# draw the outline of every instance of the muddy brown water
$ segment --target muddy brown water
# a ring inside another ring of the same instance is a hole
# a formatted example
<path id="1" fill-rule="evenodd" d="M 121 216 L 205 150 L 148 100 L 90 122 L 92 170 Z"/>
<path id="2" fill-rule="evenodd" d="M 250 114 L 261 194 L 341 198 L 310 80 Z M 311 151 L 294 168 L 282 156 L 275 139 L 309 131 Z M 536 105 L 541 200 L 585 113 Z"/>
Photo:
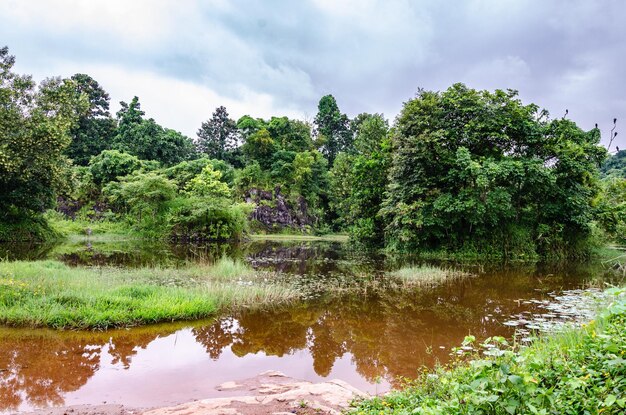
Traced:
<path id="1" fill-rule="evenodd" d="M 351 295 L 336 301 L 318 297 L 291 306 L 262 311 L 244 311 L 206 321 L 177 323 L 103 332 L 81 332 L 0 328 L 0 412 L 16 412 L 51 406 L 110 403 L 138 407 L 164 406 L 217 395 L 215 387 L 226 381 L 247 378 L 266 370 L 277 370 L 295 378 L 316 381 L 338 378 L 371 393 L 380 393 L 401 384 L 401 378 L 414 378 L 420 369 L 448 360 L 452 349 L 469 333 L 481 338 L 497 335 L 511 336 L 515 329 L 502 324 L 521 312 L 548 313 L 527 299 L 550 299 L 549 293 L 582 287 L 601 271 L 591 263 L 564 267 L 540 265 L 485 265 L 461 264 L 478 275 L 429 289 L 408 292 L 380 291 L 365 296 Z M 109 244 L 81 241 L 54 247 L 0 247 L 0 256 L 31 259 L 55 258 L 73 265 L 105 265 L 132 266 L 177 263 L 225 254 L 244 259 L 256 267 L 280 270 L 307 280 L 336 274 L 348 279 L 355 273 L 379 273 L 413 260 L 352 255 L 343 244 L 306 242 L 293 243 L 257 242 L 241 247 L 196 247 L 138 246 L 136 242 Z"/>

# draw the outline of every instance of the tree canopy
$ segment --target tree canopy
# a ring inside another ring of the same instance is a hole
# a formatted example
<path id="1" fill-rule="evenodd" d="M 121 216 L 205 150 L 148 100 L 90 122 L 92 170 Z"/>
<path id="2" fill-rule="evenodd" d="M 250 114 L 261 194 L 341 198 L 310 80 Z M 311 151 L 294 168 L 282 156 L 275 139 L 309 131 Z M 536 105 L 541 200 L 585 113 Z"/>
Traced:
<path id="1" fill-rule="evenodd" d="M 593 201 L 598 192 L 597 171 L 607 151 L 599 145 L 599 130 L 584 132 L 572 122 L 564 119 L 547 121 L 536 105 L 523 105 L 514 91 L 477 91 L 457 83 L 443 93 L 420 91 L 417 97 L 407 102 L 397 120 L 396 130 L 392 136 L 393 156 L 389 175 L 390 183 L 381 213 L 386 221 L 386 238 L 389 245 L 400 249 L 439 248 L 458 249 L 462 248 L 481 249 L 487 247 L 506 253 L 526 254 L 572 249 L 589 235 L 593 212 Z"/>
<path id="2" fill-rule="evenodd" d="M 197 133 L 197 147 L 199 152 L 205 154 L 210 158 L 222 160 L 227 160 L 229 153 L 236 148 L 238 141 L 238 136 L 237 125 L 234 120 L 230 119 L 227 111 L 225 107 L 221 106 L 214 111 L 210 120 L 203 122 Z"/>
<path id="3" fill-rule="evenodd" d="M 56 193 L 64 184 L 63 178 L 67 164 L 65 152 L 71 141 L 70 129 L 77 122 L 79 114 L 83 114 L 88 108 L 88 100 L 85 94 L 76 94 L 78 87 L 76 81 L 53 78 L 44 81 L 37 87 L 31 77 L 16 74 L 12 71 L 15 61 L 14 57 L 10 55 L 7 46 L 0 49 L 0 213 L 6 221 L 10 215 L 35 214 L 53 206 Z"/>
<path id="4" fill-rule="evenodd" d="M 343 151 L 350 151 L 352 144 L 352 134 L 348 117 L 340 112 L 335 98 L 331 95 L 326 95 L 320 99 L 318 106 L 318 111 L 314 122 L 317 130 L 318 142 L 319 147 L 331 166 L 332 166 L 337 155 Z"/>

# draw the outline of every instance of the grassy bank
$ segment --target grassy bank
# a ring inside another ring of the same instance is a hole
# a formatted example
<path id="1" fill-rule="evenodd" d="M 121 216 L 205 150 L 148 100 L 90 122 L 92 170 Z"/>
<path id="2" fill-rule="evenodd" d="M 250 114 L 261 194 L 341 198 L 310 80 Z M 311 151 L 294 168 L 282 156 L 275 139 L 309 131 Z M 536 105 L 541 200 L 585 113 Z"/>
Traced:
<path id="1" fill-rule="evenodd" d="M 69 219 L 57 212 L 49 211 L 45 217 L 47 222 L 56 233 L 64 237 L 89 236 L 89 238 L 110 240 L 122 238 L 140 238 L 142 235 L 132 229 L 130 225 L 123 221 L 111 221 L 105 220 L 91 221 L 78 218 L 74 220 Z"/>
<path id="2" fill-rule="evenodd" d="M 519 349 L 508 346 L 503 338 L 492 338 L 479 347 L 489 351 L 486 357 L 484 353 L 474 355 L 472 361 L 463 360 L 424 374 L 401 391 L 395 391 L 385 396 L 359 402 L 353 410 L 352 414 L 504 414 L 623 414 L 626 410 L 626 300 L 623 290 L 614 290 L 619 297 L 593 322 L 580 328 L 573 328 L 553 336 L 544 338 L 527 347 Z M 472 343 L 473 339 L 468 338 L 466 344 Z"/>
<path id="3" fill-rule="evenodd" d="M 298 292 L 284 285 L 264 283 L 263 276 L 241 263 L 224 259 L 212 264 L 204 264 L 181 268 L 156 268 L 122 269 L 111 267 L 92 268 L 88 267 L 70 267 L 56 261 L 22 261 L 0 262 L 0 324 L 19 326 L 66 328 L 75 329 L 121 327 L 167 321 L 197 319 L 210 316 L 227 307 L 256 306 L 285 303 L 298 297 Z"/>
<path id="4" fill-rule="evenodd" d="M 243 262 L 224 258 L 213 263 L 194 263 L 180 267 L 145 267 L 133 268 L 68 266 L 58 261 L 0 261 L 0 325 L 36 327 L 49 327 L 61 329 L 101 329 L 132 326 L 178 320 L 204 319 L 228 308 L 276 306 L 294 301 L 322 297 L 339 297 L 349 295 L 365 296 L 384 290 L 404 290 L 425 289 L 470 275 L 461 271 L 426 266 L 405 268 L 383 277 L 371 275 L 316 275 L 313 279 L 297 275 L 254 270 Z"/>

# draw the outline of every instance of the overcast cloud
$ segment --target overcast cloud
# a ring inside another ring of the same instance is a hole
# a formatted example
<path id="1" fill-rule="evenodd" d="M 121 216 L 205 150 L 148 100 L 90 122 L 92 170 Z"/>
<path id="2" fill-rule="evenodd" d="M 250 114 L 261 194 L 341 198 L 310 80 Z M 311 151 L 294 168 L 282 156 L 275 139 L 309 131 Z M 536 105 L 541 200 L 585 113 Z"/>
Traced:
<path id="1" fill-rule="evenodd" d="M 412 97 L 419 88 L 441 90 L 458 81 L 479 89 L 513 88 L 519 90 L 522 99 L 548 109 L 553 117 L 561 117 L 568 108 L 569 117 L 588 130 L 597 122 L 607 137 L 614 116 L 626 127 L 626 2 L 619 0 L 534 0 L 413 1 L 337 0 L 279 1 L 55 0 L 0 0 L 0 46 L 6 44 L 17 59 L 16 71 L 35 75 L 36 80 L 55 75 L 68 76 L 80 72 L 91 74 L 111 95 L 114 112 L 119 101 L 138 96 L 146 113 L 163 125 L 193 136 L 202 121 L 208 119 L 216 106 L 225 105 L 234 118 L 247 114 L 263 118 L 276 114 L 312 120 L 320 97 L 332 92 L 343 111 L 352 116 L 362 112 L 382 112 L 392 120 L 406 100 Z M 617 142 L 626 149 L 626 129 Z"/>

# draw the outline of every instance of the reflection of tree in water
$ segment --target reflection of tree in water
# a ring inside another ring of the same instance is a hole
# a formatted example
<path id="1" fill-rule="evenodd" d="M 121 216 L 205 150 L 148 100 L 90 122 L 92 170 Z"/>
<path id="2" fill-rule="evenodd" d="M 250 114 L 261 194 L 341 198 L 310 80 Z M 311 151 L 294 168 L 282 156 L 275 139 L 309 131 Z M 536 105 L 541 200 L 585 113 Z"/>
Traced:
<path id="1" fill-rule="evenodd" d="M 0 329 L 0 411 L 15 410 L 24 402 L 33 407 L 42 407 L 64 405 L 64 394 L 80 389 L 100 368 L 105 345 L 108 345 L 108 352 L 112 357 L 112 364 L 120 364 L 126 369 L 130 367 L 132 356 L 136 355 L 139 348 L 143 348 L 160 335 L 171 333 L 175 328 L 165 331 L 158 327 L 127 331 L 123 330 L 106 333 L 76 333 L 41 331 L 11 331 L 11 329 Z"/>
<path id="2" fill-rule="evenodd" d="M 230 346 L 233 342 L 234 319 L 231 317 L 220 319 L 211 325 L 192 329 L 192 332 L 198 342 L 204 346 L 208 354 L 213 360 L 217 360 L 220 356 L 222 352 L 226 347 Z"/>
<path id="3" fill-rule="evenodd" d="M 64 403 L 63 395 L 68 392 L 76 390 L 86 383 L 99 367 L 102 346 L 92 346 L 90 342 L 71 339 L 61 339 L 53 336 L 35 339 L 24 337 L 13 340 L 4 339 L 0 348 L 0 368 L 4 369 L 0 374 L 0 410 L 16 410 L 24 399 L 34 406 L 60 405 Z"/>
<path id="4" fill-rule="evenodd" d="M 236 356 L 263 352 L 268 355 L 280 356 L 306 349 L 312 355 L 315 372 L 321 376 L 328 376 L 337 360 L 349 352 L 357 371 L 372 383 L 380 376 L 395 384 L 398 377 L 414 377 L 420 367 L 449 359 L 450 348 L 459 345 L 465 335 L 471 333 L 481 337 L 512 334 L 510 330 L 491 318 L 485 318 L 490 314 L 507 315 L 515 311 L 515 299 L 532 294 L 539 283 L 533 274 L 516 275 L 514 285 L 507 280 L 511 275 L 465 280 L 443 285 L 433 289 L 410 292 L 383 291 L 371 297 L 345 296 L 339 300 L 305 303 L 279 310 L 249 311 L 193 331 L 198 341 L 203 344 L 212 358 L 217 359 L 224 348 L 230 347 Z M 553 286 L 553 280 L 545 286 Z"/>
<path id="5" fill-rule="evenodd" d="M 132 359 L 138 352 L 140 349 L 144 349 L 154 340 L 160 335 L 151 331 L 143 332 L 139 331 L 138 333 L 129 333 L 126 335 L 120 334 L 111 336 L 108 342 L 108 353 L 112 358 L 112 365 L 121 364 L 126 370 L 130 367 Z"/>

